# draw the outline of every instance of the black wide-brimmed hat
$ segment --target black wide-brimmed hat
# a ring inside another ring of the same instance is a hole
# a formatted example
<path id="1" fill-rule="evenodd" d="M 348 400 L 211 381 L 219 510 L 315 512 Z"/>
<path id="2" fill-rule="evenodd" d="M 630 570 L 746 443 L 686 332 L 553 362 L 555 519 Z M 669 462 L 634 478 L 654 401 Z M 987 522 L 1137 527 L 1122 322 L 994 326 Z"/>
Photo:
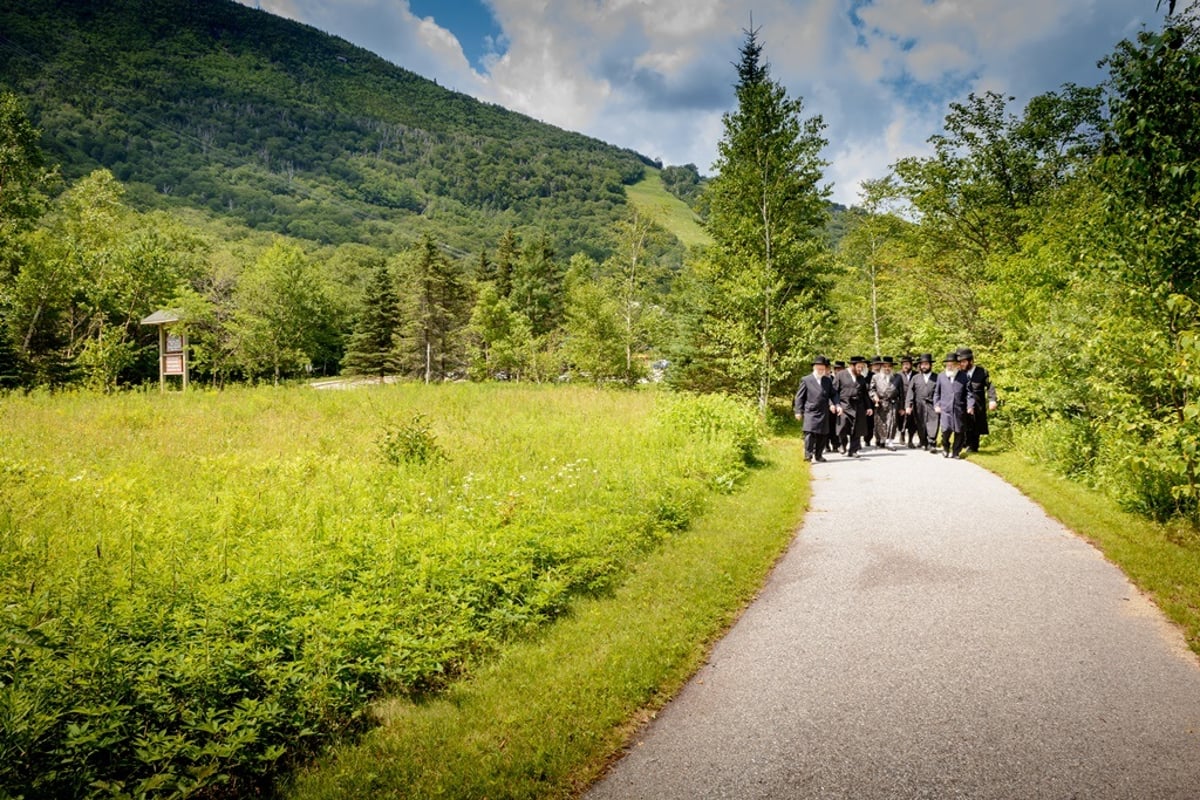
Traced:
<path id="1" fill-rule="evenodd" d="M 883 356 L 883 363 L 887 365 L 894 365 L 893 357 L 889 356 Z"/>
<path id="2" fill-rule="evenodd" d="M 949 353 L 944 360 L 944 363 L 955 362 L 959 361 L 959 355 L 958 351 L 954 351 Z"/>
<path id="3" fill-rule="evenodd" d="M 866 361 L 865 357 L 859 355 L 855 355 L 850 358 L 850 364 L 853 365 L 858 363 L 862 363 Z"/>
<path id="4" fill-rule="evenodd" d="M 927 353 L 920 356 L 917 362 L 918 366 L 921 363 L 933 363 L 932 358 L 932 354 Z"/>
<path id="5" fill-rule="evenodd" d="M 908 355 L 903 355 L 900 359 L 900 364 L 907 363 L 912 364 L 913 360 L 912 356 Z"/>
<path id="6" fill-rule="evenodd" d="M 883 357 L 879 355 L 875 355 L 870 362 L 872 365 L 876 364 L 880 364 L 884 363 Z"/>
<path id="7" fill-rule="evenodd" d="M 969 348 L 962 348 L 957 351 L 959 360 L 973 360 L 973 351 Z"/>
<path id="8" fill-rule="evenodd" d="M 835 360 L 833 364 L 834 368 L 846 368 L 846 363 L 841 360 Z"/>
<path id="9" fill-rule="evenodd" d="M 812 364 L 813 366 L 820 365 L 826 366 L 830 366 L 830 362 L 826 357 L 822 355 L 818 355 L 813 359 Z"/>

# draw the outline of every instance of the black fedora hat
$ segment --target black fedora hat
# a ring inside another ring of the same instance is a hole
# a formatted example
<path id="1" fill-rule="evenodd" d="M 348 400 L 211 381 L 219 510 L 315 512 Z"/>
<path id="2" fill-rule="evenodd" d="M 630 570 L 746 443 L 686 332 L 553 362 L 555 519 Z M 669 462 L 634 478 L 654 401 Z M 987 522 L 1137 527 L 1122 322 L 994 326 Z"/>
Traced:
<path id="1" fill-rule="evenodd" d="M 865 357 L 859 355 L 855 355 L 850 358 L 850 364 L 853 365 L 858 363 L 862 363 L 866 361 Z"/>
<path id="2" fill-rule="evenodd" d="M 900 359 L 901 364 L 906 363 L 913 364 L 913 359 L 911 355 L 903 355 Z"/>
<path id="3" fill-rule="evenodd" d="M 944 363 L 957 362 L 959 359 L 959 355 L 958 351 L 954 351 L 949 353 L 944 360 Z"/>
<path id="4" fill-rule="evenodd" d="M 832 365 L 836 368 L 846 368 L 846 363 L 841 360 L 835 360 Z"/>
<path id="5" fill-rule="evenodd" d="M 932 354 L 927 353 L 921 355 L 918 360 L 916 364 L 924 363 L 928 363 L 933 364 Z"/>
<path id="6" fill-rule="evenodd" d="M 893 357 L 889 356 L 883 356 L 883 363 L 889 365 L 893 365 L 894 363 Z"/>
<path id="7" fill-rule="evenodd" d="M 826 357 L 822 355 L 818 355 L 813 359 L 812 364 L 813 366 L 820 365 L 826 366 L 830 366 L 830 362 Z"/>
<path id="8" fill-rule="evenodd" d="M 959 360 L 973 360 L 973 351 L 969 348 L 962 348 L 957 351 Z"/>
<path id="9" fill-rule="evenodd" d="M 876 364 L 880 364 L 884 363 L 883 357 L 879 355 L 875 355 L 870 362 L 872 365 Z"/>

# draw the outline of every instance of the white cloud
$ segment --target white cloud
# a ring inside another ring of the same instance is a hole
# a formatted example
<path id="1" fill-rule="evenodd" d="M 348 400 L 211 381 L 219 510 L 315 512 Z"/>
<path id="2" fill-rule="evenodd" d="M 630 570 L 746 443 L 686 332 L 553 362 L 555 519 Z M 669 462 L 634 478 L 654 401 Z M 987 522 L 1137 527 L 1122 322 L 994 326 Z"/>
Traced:
<path id="1" fill-rule="evenodd" d="M 925 140 L 939 129 L 949 101 L 990 87 L 1017 96 L 1018 109 L 1034 94 L 1055 89 L 1067 81 L 1094 85 L 1102 78 L 1093 65 L 1153 13 L 1153 5 L 1132 9 L 1127 0 L 878 0 L 853 7 L 861 26 L 854 25 L 848 0 L 487 0 L 502 33 L 503 54 L 484 57 L 482 73 L 472 68 L 452 32 L 413 14 L 405 0 L 262 0 L 263 8 L 344 37 L 441 84 L 674 164 L 693 163 L 707 172 L 715 158 L 721 131 L 721 113 L 731 109 L 738 48 L 753 16 L 774 78 L 805 100 L 806 114 L 821 114 L 827 123 L 829 173 L 839 202 L 855 202 L 859 180 L 882 176 L 897 157 L 926 151 Z"/>

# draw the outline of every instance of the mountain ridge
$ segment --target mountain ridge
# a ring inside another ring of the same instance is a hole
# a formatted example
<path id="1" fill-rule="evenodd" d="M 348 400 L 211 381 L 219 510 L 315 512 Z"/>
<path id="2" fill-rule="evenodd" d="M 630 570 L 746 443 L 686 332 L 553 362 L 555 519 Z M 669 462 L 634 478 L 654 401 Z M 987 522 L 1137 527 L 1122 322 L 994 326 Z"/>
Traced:
<path id="1" fill-rule="evenodd" d="M 328 33 L 227 0 L 115 0 L 101 4 L 32 0 L 0 12 L 0 89 L 14 92 L 27 103 L 33 123 L 43 130 L 43 145 L 69 180 L 103 166 L 129 186 L 131 199 L 141 207 L 195 206 L 267 230 L 330 244 L 352 241 L 397 248 L 432 230 L 451 247 L 474 252 L 511 227 L 547 229 L 561 251 L 605 255 L 607 230 L 626 208 L 625 188 L 657 163 L 643 155 L 456 92 Z"/>

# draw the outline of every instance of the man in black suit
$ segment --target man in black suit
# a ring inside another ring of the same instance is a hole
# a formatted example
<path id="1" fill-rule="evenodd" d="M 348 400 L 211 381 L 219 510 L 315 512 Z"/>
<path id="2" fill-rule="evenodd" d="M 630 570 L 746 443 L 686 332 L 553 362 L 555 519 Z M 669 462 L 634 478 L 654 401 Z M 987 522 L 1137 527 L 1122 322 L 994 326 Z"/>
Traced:
<path id="1" fill-rule="evenodd" d="M 869 399 L 868 394 L 867 379 L 864 374 L 866 362 L 862 356 L 852 356 L 848 368 L 836 374 L 834 383 L 841 402 L 842 413 L 837 419 L 839 443 L 845 447 L 844 452 L 851 457 L 858 457 L 862 438 L 869 428 L 870 418 L 868 414 Z"/>
<path id="2" fill-rule="evenodd" d="M 939 415 L 939 423 L 941 428 L 943 457 L 961 459 L 961 451 L 964 444 L 964 433 L 967 420 L 975 414 L 974 396 L 970 393 L 968 380 L 959 368 L 959 355 L 957 351 L 947 355 L 944 361 L 945 371 L 938 375 L 933 395 L 934 409 Z"/>
<path id="3" fill-rule="evenodd" d="M 802 379 L 794 400 L 793 410 L 797 420 L 802 420 L 805 442 L 805 461 L 826 462 L 823 456 L 830 426 L 834 418 L 842 413 L 840 400 L 831 378 L 827 374 L 830 364 L 825 356 L 817 356 L 812 363 L 814 371 Z"/>
<path id="4" fill-rule="evenodd" d="M 939 427 L 939 416 L 934 410 L 933 396 L 937 381 L 937 375 L 932 372 L 932 354 L 922 354 L 917 363 L 918 368 L 911 381 L 906 400 L 907 416 L 913 421 L 921 448 L 933 452 L 937 452 L 937 435 Z"/>
<path id="5" fill-rule="evenodd" d="M 997 408 L 997 394 L 986 369 L 973 363 L 973 351 L 969 348 L 963 348 L 958 351 L 960 371 L 966 375 L 970 391 L 974 399 L 974 413 L 967 417 L 964 434 L 964 445 L 967 451 L 973 453 L 978 452 L 981 436 L 989 433 L 987 413 Z"/>
<path id="6" fill-rule="evenodd" d="M 831 420 L 832 424 L 826 449 L 845 454 L 847 450 L 847 443 L 842 435 L 841 424 L 842 417 L 838 416 Z M 832 362 L 832 371 L 830 377 L 836 390 L 840 393 L 840 377 L 846 370 L 846 363 L 840 359 Z M 845 403 L 842 403 L 844 409 Z"/>
<path id="7" fill-rule="evenodd" d="M 913 358 L 908 355 L 903 355 L 900 360 L 901 366 L 900 376 L 903 386 L 898 412 L 898 437 L 901 444 L 905 444 L 910 450 L 915 447 L 913 442 L 916 431 L 914 419 L 907 405 L 907 400 L 915 373 L 913 371 Z"/>

